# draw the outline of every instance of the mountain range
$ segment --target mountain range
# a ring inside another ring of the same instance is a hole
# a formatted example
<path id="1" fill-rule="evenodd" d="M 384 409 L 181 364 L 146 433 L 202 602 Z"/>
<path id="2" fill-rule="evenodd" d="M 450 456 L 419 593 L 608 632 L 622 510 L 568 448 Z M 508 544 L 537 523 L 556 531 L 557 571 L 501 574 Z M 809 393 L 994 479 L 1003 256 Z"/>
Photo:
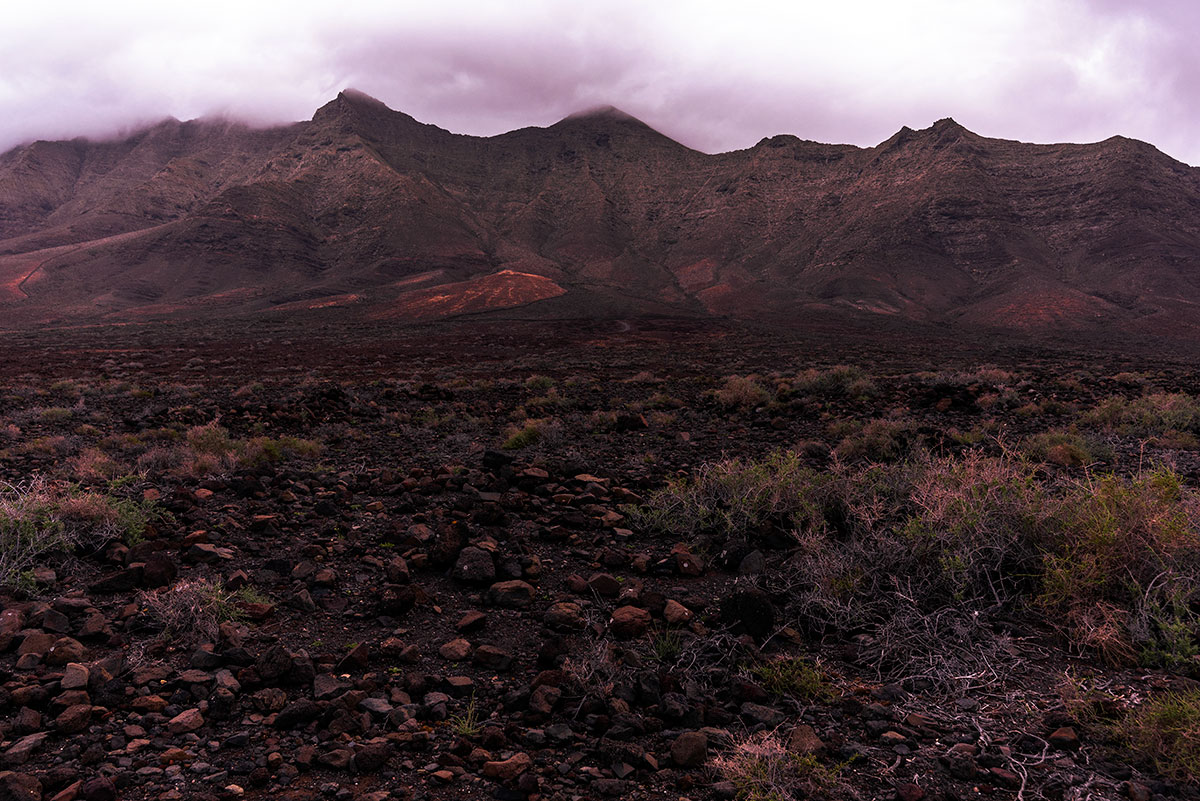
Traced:
<path id="1" fill-rule="evenodd" d="M 778 134 L 744 150 L 710 155 L 689 149 L 612 107 L 491 137 L 462 136 L 419 121 L 349 89 L 319 109 L 310 121 L 263 129 L 225 120 L 165 121 L 118 140 L 35 142 L 0 154 L 0 327 L 94 322 L 315 313 L 401 323 L 473 316 L 551 319 L 626 318 L 655 315 L 744 319 L 789 327 L 835 317 L 992 330 L 1191 338 L 1200 333 L 1200 169 L 1178 162 L 1148 144 L 1118 136 L 1093 144 L 1036 145 L 979 136 L 947 118 L 923 130 L 903 129 L 875 147 L 823 144 Z"/>

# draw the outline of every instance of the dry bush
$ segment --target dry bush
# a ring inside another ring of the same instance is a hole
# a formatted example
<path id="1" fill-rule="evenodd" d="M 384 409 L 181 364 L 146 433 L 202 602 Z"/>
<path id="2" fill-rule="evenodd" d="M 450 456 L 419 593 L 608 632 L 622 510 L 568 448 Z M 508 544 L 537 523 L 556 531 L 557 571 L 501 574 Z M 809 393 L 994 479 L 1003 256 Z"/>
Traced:
<path id="1" fill-rule="evenodd" d="M 0 586 L 12 586 L 21 584 L 29 570 L 44 563 L 52 554 L 69 554 L 81 548 L 98 549 L 116 533 L 116 520 L 98 510 L 89 495 L 71 497 L 67 488 L 37 476 L 21 484 L 0 484 Z"/>
<path id="2" fill-rule="evenodd" d="M 1182 393 L 1156 393 L 1129 400 L 1116 396 L 1109 398 L 1082 416 L 1082 422 L 1127 436 L 1147 437 L 1175 437 L 1200 434 L 1200 402 L 1194 396 Z"/>
<path id="3" fill-rule="evenodd" d="M 75 478 L 92 481 L 113 479 L 126 472 L 124 465 L 113 459 L 97 448 L 86 448 L 71 460 L 71 472 Z"/>
<path id="4" fill-rule="evenodd" d="M 1086 436 L 1073 429 L 1052 429 L 1027 438 L 1022 445 L 1023 450 L 1034 460 L 1066 467 L 1080 467 L 1089 465 L 1097 461 L 1107 461 L 1113 457 L 1113 450 L 1093 437 Z"/>
<path id="5" fill-rule="evenodd" d="M 198 641 L 215 642 L 221 623 L 237 618 L 237 611 L 234 595 L 219 582 L 205 579 L 179 581 L 172 586 L 153 591 L 139 593 L 138 602 L 145 613 L 162 626 L 165 637 L 182 639 L 188 642 Z"/>
<path id="6" fill-rule="evenodd" d="M 835 456 L 846 462 L 864 461 L 875 462 L 888 462 L 909 457 L 920 442 L 914 423 L 907 420 L 876 419 L 868 422 L 859 430 L 845 437 L 834 449 Z"/>
<path id="7" fill-rule="evenodd" d="M 39 438 L 26 442 L 21 449 L 25 454 L 64 457 L 73 454 L 77 448 L 75 439 L 60 435 L 53 435 Z"/>
<path id="8" fill-rule="evenodd" d="M 607 640 L 599 640 L 586 650 L 567 656 L 562 665 L 562 670 L 569 680 L 583 693 L 604 696 L 611 693 L 613 681 L 621 672 L 620 659 L 614 651 L 614 644 Z"/>
<path id="9" fill-rule="evenodd" d="M 526 448 L 535 445 L 553 446 L 561 442 L 563 434 L 562 424 L 554 418 L 528 419 L 521 428 L 511 427 L 507 433 L 507 437 L 500 447 L 509 450 Z"/>
<path id="10" fill-rule="evenodd" d="M 854 366 L 840 365 L 823 370 L 809 369 L 799 374 L 791 382 L 791 393 L 833 397 L 858 398 L 869 397 L 877 394 L 877 387 L 864 371 Z"/>
<path id="11" fill-rule="evenodd" d="M 712 769 L 725 780 L 733 783 L 738 792 L 738 798 L 748 801 L 787 801 L 794 798 L 823 797 L 836 796 L 846 789 L 846 784 L 837 776 L 837 771 L 826 768 L 810 755 L 802 755 L 792 752 L 776 729 L 741 737 L 734 737 L 725 751 L 711 760 Z"/>
<path id="12" fill-rule="evenodd" d="M 731 540 L 754 538 L 768 529 L 775 528 L 794 532 L 821 518 L 821 491 L 829 481 L 818 472 L 803 465 L 796 453 L 788 451 L 775 453 L 761 461 L 729 459 L 702 465 L 691 477 L 671 481 L 666 488 L 654 493 L 645 505 L 626 509 L 634 525 L 684 538 L 711 537 L 720 545 Z"/>
<path id="13" fill-rule="evenodd" d="M 735 376 L 728 377 L 725 383 L 721 388 L 714 391 L 713 396 L 722 408 L 732 410 L 749 410 L 764 404 L 769 401 L 770 395 L 758 382 L 754 376 Z"/>
<path id="14" fill-rule="evenodd" d="M 1113 628 L 1110 623 L 1117 615 L 1111 610 L 1102 615 L 1099 611 L 1113 606 L 1127 623 L 1125 635 L 1130 646 L 1137 647 L 1149 661 L 1188 663 L 1197 650 L 1193 633 L 1200 618 L 1192 609 L 1200 598 L 1200 494 L 1184 486 L 1176 473 L 1163 469 L 1136 478 L 1102 477 L 1074 484 L 1060 508 L 1061 529 L 1055 544 L 1045 556 L 1043 603 L 1054 615 L 1065 616 L 1072 640 L 1088 641 Z M 1096 620 L 1111 621 L 1100 626 Z"/>
<path id="15" fill-rule="evenodd" d="M 991 457 L 974 451 L 953 459 L 924 456 L 905 463 L 856 466 L 837 461 L 824 473 L 805 467 L 794 453 L 784 452 L 759 460 L 728 459 L 704 465 L 649 496 L 644 506 L 627 509 L 632 526 L 697 541 L 715 554 L 734 553 L 747 544 L 792 546 L 783 569 L 760 579 L 775 596 L 786 599 L 792 621 L 815 633 L 866 633 L 886 651 L 878 657 L 891 677 L 920 672 L 933 652 L 957 653 L 940 676 L 978 675 L 981 663 L 1005 664 L 1012 644 L 992 635 L 989 621 L 999 615 L 1041 615 L 1080 649 L 1095 650 L 1113 662 L 1127 662 L 1134 653 L 1145 663 L 1195 671 L 1200 602 L 1200 496 L 1167 469 L 1132 478 L 1109 476 L 1074 483 L 1044 472 L 1038 465 L 1014 456 Z"/>

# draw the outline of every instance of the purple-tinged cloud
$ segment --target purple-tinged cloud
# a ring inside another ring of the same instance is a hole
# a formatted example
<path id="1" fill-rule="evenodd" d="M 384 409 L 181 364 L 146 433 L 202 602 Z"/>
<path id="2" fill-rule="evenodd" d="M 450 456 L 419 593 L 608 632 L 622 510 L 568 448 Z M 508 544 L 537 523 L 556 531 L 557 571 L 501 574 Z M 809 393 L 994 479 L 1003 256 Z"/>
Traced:
<path id="1" fill-rule="evenodd" d="M 544 125 L 585 107 L 613 103 L 690 146 L 710 152 L 748 147 L 764 136 L 787 132 L 807 139 L 873 145 L 903 126 L 921 127 L 948 115 L 983 135 L 1031 141 L 1093 141 L 1119 134 L 1147 140 L 1179 159 L 1200 165 L 1200 124 L 1190 99 L 1200 79 L 1200 53 L 1189 39 L 1200 23 L 1200 10 L 1186 2 L 1125 3 L 1114 0 L 849 2 L 841 4 L 664 0 L 650 4 L 619 0 L 583 4 L 534 0 L 520 4 L 450 0 L 434 4 L 297 1 L 282 7 L 220 0 L 190 8 L 147 2 L 80 3 L 69 13 L 33 4 L 7 12 L 0 34 L 0 150 L 29 139 L 111 135 L 168 115 L 182 119 L 218 113 L 262 124 L 304 119 L 339 90 L 351 85 L 427 122 L 460 132 L 489 135 L 528 125 Z"/>

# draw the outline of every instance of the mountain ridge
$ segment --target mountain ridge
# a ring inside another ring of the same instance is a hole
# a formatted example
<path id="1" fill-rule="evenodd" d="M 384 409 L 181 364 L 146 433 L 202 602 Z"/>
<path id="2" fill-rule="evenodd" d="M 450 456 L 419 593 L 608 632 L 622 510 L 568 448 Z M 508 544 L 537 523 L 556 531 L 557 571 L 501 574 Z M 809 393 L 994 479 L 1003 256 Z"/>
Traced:
<path id="1" fill-rule="evenodd" d="M 592 108 L 545 127 L 526 127 L 488 138 L 456 134 L 399 112 L 360 92 L 346 90 L 317 110 L 309 121 L 258 129 L 228 120 L 163 121 L 116 141 L 33 142 L 0 155 L 0 314 L 20 326 L 79 320 L 261 314 L 306 307 L 349 309 L 373 319 L 426 319 L 507 313 L 562 317 L 655 314 L 744 318 L 798 326 L 813 314 L 840 314 L 1017 331 L 1125 331 L 1139 335 L 1189 336 L 1200 330 L 1200 172 L 1139 141 L 1116 136 L 1095 144 L 1034 145 L 976 135 L 948 116 L 919 131 L 905 127 L 875 147 L 818 143 L 779 133 L 743 150 L 710 155 L 692 150 L 613 106 Z M 438 285 L 463 297 L 416 308 Z"/>

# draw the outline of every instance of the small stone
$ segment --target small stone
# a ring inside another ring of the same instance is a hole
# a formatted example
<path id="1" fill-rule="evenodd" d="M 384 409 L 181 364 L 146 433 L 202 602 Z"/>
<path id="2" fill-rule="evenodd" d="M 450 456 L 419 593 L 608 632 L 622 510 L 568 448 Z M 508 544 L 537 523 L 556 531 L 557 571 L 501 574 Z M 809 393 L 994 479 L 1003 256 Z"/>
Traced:
<path id="1" fill-rule="evenodd" d="M 83 731 L 90 724 L 93 707 L 87 704 L 76 704 L 67 707 L 55 720 L 56 730 L 62 734 L 75 734 Z"/>
<path id="2" fill-rule="evenodd" d="M 328 700 L 342 694 L 350 688 L 348 684 L 340 680 L 334 675 L 326 673 L 317 675 L 314 679 L 313 686 L 313 696 L 318 700 Z"/>
<path id="3" fill-rule="evenodd" d="M 740 713 L 743 719 L 751 723 L 759 723 L 772 728 L 782 723 L 785 717 L 783 713 L 773 707 L 746 701 L 740 708 Z"/>
<path id="4" fill-rule="evenodd" d="M 116 801 L 118 797 L 116 785 L 111 778 L 104 776 L 97 776 L 83 783 L 81 794 L 84 801 Z"/>
<path id="5" fill-rule="evenodd" d="M 1152 794 L 1149 788 L 1145 785 L 1131 780 L 1123 783 L 1121 788 L 1125 795 L 1132 801 L 1150 801 Z"/>
<path id="6" fill-rule="evenodd" d="M 48 732 L 37 732 L 25 736 L 18 740 L 5 751 L 0 759 L 0 763 L 9 766 L 16 766 L 25 764 L 49 736 Z"/>
<path id="7" fill-rule="evenodd" d="M 541 685 L 532 691 L 528 704 L 531 712 L 547 716 L 552 714 L 556 705 L 561 698 L 562 692 L 560 688 L 547 685 Z"/>
<path id="8" fill-rule="evenodd" d="M 1080 741 L 1076 732 L 1072 727 L 1064 726 L 1054 731 L 1048 738 L 1051 745 L 1063 750 L 1074 750 L 1078 749 L 1080 745 Z"/>
<path id="9" fill-rule="evenodd" d="M 456 630 L 460 633 L 468 633 L 481 629 L 486 625 L 487 619 L 486 614 L 478 610 L 468 610 L 462 616 L 456 625 Z"/>
<path id="10" fill-rule="evenodd" d="M 812 726 L 805 724 L 799 724 L 793 728 L 789 736 L 788 745 L 789 750 L 798 755 L 802 756 L 817 755 L 823 753 L 825 749 L 825 745 Z"/>
<path id="11" fill-rule="evenodd" d="M 393 709 L 392 705 L 385 700 L 380 698 L 366 698 L 359 702 L 358 707 L 363 710 L 377 717 L 386 717 Z"/>
<path id="12" fill-rule="evenodd" d="M 1013 772 L 1000 767 L 992 767 L 989 772 L 993 781 L 1000 786 L 1012 789 L 1020 788 L 1021 780 L 1019 776 Z"/>
<path id="13" fill-rule="evenodd" d="M 926 791 L 919 786 L 913 783 L 906 782 L 896 786 L 896 795 L 897 801 L 922 801 L 926 795 Z"/>
<path id="14" fill-rule="evenodd" d="M 523 608 L 531 602 L 535 594 L 533 586 L 522 580 L 513 580 L 494 583 L 489 590 L 489 598 L 494 605 L 509 608 Z"/>
<path id="15" fill-rule="evenodd" d="M 755 550 L 746 555 L 740 562 L 738 568 L 738 573 L 744 575 L 762 574 L 766 568 L 764 555 L 761 551 Z"/>
<path id="16" fill-rule="evenodd" d="M 674 600 L 668 600 L 664 608 L 663 613 L 664 618 L 670 625 L 683 625 L 690 621 L 694 614 L 683 605 Z"/>
<path id="17" fill-rule="evenodd" d="M 71 662 L 81 662 L 87 657 L 87 650 L 79 641 L 69 637 L 63 637 L 56 640 L 44 657 L 45 664 L 58 666 L 65 665 Z"/>
<path id="18" fill-rule="evenodd" d="M 582 609 L 578 604 L 571 602 L 561 602 L 552 605 L 546 612 L 543 619 L 546 624 L 552 628 L 563 630 L 580 630 L 587 624 L 582 615 Z"/>
<path id="19" fill-rule="evenodd" d="M 503 672 L 509 670 L 514 658 L 506 651 L 495 646 L 487 645 L 481 645 L 473 652 L 473 663 L 498 672 Z"/>
<path id="20" fill-rule="evenodd" d="M 603 597 L 615 598 L 619 593 L 622 585 L 615 577 L 610 574 L 601 572 L 592 575 L 587 581 L 587 586 L 592 590 Z"/>
<path id="21" fill-rule="evenodd" d="M 486 762 L 482 768 L 482 774 L 486 777 L 495 779 L 504 782 L 511 782 L 533 766 L 533 760 L 528 754 L 521 752 L 516 754 L 507 760 Z"/>
<path id="22" fill-rule="evenodd" d="M 173 718 L 167 724 L 169 732 L 176 735 L 195 731 L 204 726 L 204 720 L 199 709 L 194 708 L 186 710 Z"/>
<path id="23" fill-rule="evenodd" d="M 461 638 L 457 638 L 442 645 L 439 651 L 440 655 L 445 659 L 449 661 L 462 661 L 467 659 L 471 654 L 471 644 L 466 640 Z"/>
<path id="24" fill-rule="evenodd" d="M 689 731 L 679 735 L 671 745 L 671 758 L 677 766 L 686 768 L 697 767 L 703 764 L 707 758 L 707 737 L 702 731 Z"/>
<path id="25" fill-rule="evenodd" d="M 488 551 L 472 546 L 468 546 L 461 551 L 452 571 L 452 577 L 468 583 L 479 584 L 487 584 L 492 582 L 496 576 L 495 564 L 492 556 Z"/>
<path id="26" fill-rule="evenodd" d="M 42 784 L 37 778 L 28 774 L 10 771 L 2 771 L 0 775 L 0 801 L 41 801 L 42 795 Z"/>
<path id="27" fill-rule="evenodd" d="M 90 671 L 85 665 L 75 662 L 67 664 L 63 677 L 60 681 L 60 687 L 64 690 L 74 690 L 86 688 L 90 677 Z"/>
<path id="28" fill-rule="evenodd" d="M 690 552 L 686 546 L 681 544 L 675 546 L 672 550 L 675 562 L 676 568 L 681 575 L 693 577 L 702 575 L 704 571 L 704 567 L 703 560 L 698 556 Z"/>
<path id="29" fill-rule="evenodd" d="M 615 610 L 609 623 L 609 629 L 618 638 L 629 639 L 640 637 L 649 627 L 651 620 L 651 615 L 647 610 L 632 606 L 624 606 Z"/>

